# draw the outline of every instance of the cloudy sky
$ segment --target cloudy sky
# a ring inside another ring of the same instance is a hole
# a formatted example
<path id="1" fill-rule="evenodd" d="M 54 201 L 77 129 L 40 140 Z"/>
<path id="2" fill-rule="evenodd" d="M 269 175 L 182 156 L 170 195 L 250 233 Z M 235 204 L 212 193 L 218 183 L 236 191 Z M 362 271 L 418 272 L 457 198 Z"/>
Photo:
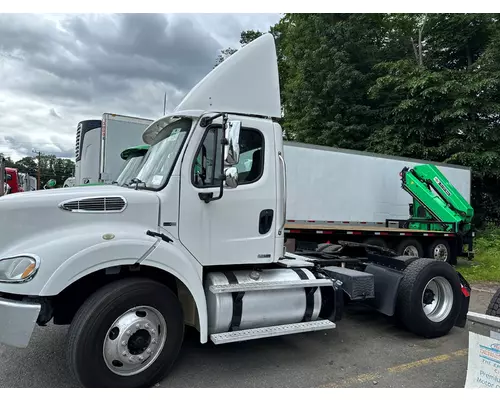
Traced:
<path id="1" fill-rule="evenodd" d="M 167 110 L 173 109 L 187 91 L 212 69 L 219 51 L 230 46 L 237 49 L 240 31 L 250 29 L 266 30 L 280 18 L 279 14 L 88 14 L 84 15 L 12 14 L 0 14 L 0 152 L 16 160 L 27 155 L 32 156 L 32 149 L 63 157 L 73 157 L 77 122 L 86 119 L 97 119 L 106 112 L 156 119 L 163 113 L 163 93 L 167 92 Z"/>

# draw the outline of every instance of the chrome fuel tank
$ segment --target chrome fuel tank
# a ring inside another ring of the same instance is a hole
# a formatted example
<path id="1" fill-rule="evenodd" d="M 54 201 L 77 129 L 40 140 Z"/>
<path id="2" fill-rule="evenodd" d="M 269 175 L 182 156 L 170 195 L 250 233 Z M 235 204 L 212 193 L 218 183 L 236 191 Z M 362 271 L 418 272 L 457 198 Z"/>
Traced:
<path id="1" fill-rule="evenodd" d="M 320 312 L 322 303 L 321 292 L 318 288 L 293 287 L 281 289 L 271 289 L 272 282 L 292 282 L 307 279 L 316 280 L 315 276 L 308 270 L 304 268 L 297 269 L 274 269 L 259 271 L 235 271 L 213 272 L 208 274 L 205 281 L 205 290 L 207 301 L 209 334 L 227 332 L 231 330 L 238 330 L 296 323 L 303 321 L 305 315 L 312 321 L 317 319 Z M 212 293 L 209 287 L 236 284 L 249 284 L 263 284 L 262 289 L 243 292 L 223 293 Z M 308 300 L 306 294 L 312 291 Z"/>

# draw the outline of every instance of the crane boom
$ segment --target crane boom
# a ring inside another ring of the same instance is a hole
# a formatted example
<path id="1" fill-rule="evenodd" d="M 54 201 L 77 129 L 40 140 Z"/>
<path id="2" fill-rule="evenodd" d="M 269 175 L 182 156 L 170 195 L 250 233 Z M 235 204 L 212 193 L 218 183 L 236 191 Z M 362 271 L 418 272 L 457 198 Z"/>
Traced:
<path id="1" fill-rule="evenodd" d="M 428 225 L 430 219 L 434 219 L 439 225 L 447 225 L 445 229 L 459 233 L 466 233 L 471 230 L 474 211 L 471 206 L 460 193 L 448 180 L 435 165 L 429 164 L 423 164 L 411 168 L 405 167 L 401 172 L 402 188 L 412 196 L 414 200 L 413 207 L 413 224 L 415 228 L 418 228 L 420 218 L 422 224 Z"/>

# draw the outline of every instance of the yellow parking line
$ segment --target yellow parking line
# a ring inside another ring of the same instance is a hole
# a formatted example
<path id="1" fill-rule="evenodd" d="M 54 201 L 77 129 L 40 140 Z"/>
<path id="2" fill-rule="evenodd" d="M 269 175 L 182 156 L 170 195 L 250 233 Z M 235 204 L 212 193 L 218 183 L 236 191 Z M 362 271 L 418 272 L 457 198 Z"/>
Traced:
<path id="1" fill-rule="evenodd" d="M 436 356 L 419 360 L 416 361 L 387 368 L 379 372 L 373 373 L 363 374 L 353 377 L 345 379 L 339 384 L 333 383 L 319 386 L 325 388 L 342 387 L 347 387 L 358 384 L 377 380 L 378 379 L 387 374 L 396 374 L 404 372 L 408 370 L 428 365 L 441 363 L 456 358 L 466 356 L 468 353 L 468 349 L 463 349 L 450 353 Z"/>

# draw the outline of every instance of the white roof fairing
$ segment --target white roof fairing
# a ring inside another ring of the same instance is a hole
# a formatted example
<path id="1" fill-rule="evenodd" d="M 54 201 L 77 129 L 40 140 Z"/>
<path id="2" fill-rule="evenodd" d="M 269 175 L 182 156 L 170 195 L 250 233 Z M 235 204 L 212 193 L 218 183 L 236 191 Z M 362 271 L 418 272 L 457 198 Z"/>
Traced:
<path id="1" fill-rule="evenodd" d="M 211 71 L 188 93 L 177 107 L 173 113 L 188 110 L 203 110 L 207 112 L 223 112 L 255 115 L 280 118 L 281 114 L 279 79 L 277 59 L 274 37 L 268 32 L 239 50 Z"/>
<path id="2" fill-rule="evenodd" d="M 207 113 L 216 113 L 221 112 L 279 118 L 282 116 L 281 109 L 278 67 L 274 38 L 271 34 L 267 33 L 246 45 L 208 73 L 184 98 L 173 112 L 154 121 L 147 127 L 142 136 L 144 143 L 151 144 L 156 136 L 173 118 L 182 116 L 198 118 Z"/>

